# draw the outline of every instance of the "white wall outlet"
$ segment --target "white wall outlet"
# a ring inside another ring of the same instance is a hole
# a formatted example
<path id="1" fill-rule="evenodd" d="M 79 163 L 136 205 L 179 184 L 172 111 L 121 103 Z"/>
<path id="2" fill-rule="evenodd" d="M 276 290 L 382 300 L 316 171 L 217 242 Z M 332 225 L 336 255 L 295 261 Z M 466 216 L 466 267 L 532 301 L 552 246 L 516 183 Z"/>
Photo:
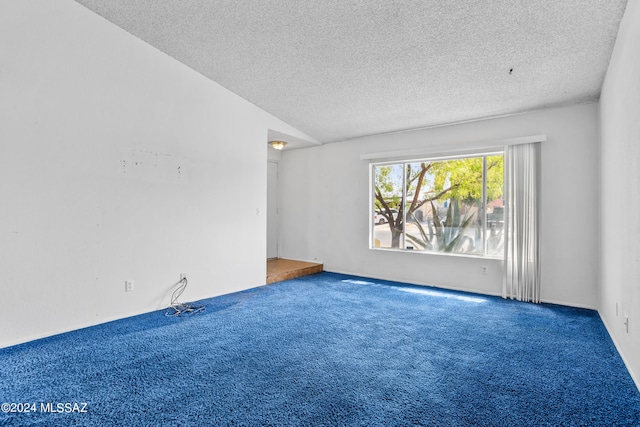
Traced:
<path id="1" fill-rule="evenodd" d="M 134 288 L 133 284 L 133 280 L 125 280 L 125 292 L 133 292 Z"/>
<path id="2" fill-rule="evenodd" d="M 488 273 L 488 267 L 483 265 L 482 267 L 481 265 L 481 274 L 483 275 L 487 275 Z"/>
<path id="3" fill-rule="evenodd" d="M 180 280 L 186 279 L 187 276 L 186 273 L 181 273 L 180 276 Z"/>

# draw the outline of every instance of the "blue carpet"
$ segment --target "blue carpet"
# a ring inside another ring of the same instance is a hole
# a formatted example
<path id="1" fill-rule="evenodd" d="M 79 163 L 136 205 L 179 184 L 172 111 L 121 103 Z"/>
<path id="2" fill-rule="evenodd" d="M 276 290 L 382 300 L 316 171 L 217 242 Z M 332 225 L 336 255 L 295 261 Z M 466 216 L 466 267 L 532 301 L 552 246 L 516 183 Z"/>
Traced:
<path id="1" fill-rule="evenodd" d="M 168 318 L 160 311 L 92 327 L 0 350 L 0 402 L 16 403 L 11 409 L 28 409 L 36 412 L 0 412 L 0 425 L 171 426 L 623 426 L 640 426 L 640 395 L 596 312 L 559 306 L 526 304 L 497 298 L 328 273 L 320 274 L 202 301 L 207 311 L 187 318 Z"/>

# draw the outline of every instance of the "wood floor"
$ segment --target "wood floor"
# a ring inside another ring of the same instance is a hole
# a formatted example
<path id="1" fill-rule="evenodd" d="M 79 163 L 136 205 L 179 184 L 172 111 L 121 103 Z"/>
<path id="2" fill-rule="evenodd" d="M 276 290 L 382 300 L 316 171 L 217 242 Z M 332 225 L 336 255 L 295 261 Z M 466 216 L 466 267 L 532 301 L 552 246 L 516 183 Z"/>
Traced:
<path id="1" fill-rule="evenodd" d="M 323 271 L 323 264 L 299 261 L 275 258 L 267 260 L 267 276 L 266 283 L 269 284 L 313 274 L 318 273 Z"/>

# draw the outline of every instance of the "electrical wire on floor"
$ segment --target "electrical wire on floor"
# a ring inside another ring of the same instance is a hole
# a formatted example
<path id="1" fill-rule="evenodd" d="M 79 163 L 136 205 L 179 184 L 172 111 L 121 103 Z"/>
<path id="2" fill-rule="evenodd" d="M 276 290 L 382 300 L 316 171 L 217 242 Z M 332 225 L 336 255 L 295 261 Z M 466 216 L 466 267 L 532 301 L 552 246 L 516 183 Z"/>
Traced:
<path id="1" fill-rule="evenodd" d="M 171 298 L 171 302 L 165 313 L 165 316 L 174 317 L 197 314 L 198 313 L 205 310 L 205 306 L 201 305 L 189 303 L 179 303 L 179 298 L 186 288 L 188 282 L 186 276 L 177 281 L 177 288 L 173 292 Z"/>

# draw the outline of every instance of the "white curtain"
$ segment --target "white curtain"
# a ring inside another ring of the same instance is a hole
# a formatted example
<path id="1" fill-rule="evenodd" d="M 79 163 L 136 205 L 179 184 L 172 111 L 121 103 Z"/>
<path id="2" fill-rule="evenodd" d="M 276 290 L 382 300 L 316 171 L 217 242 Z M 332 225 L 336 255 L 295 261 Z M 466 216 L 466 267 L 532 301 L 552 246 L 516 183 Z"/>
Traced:
<path id="1" fill-rule="evenodd" d="M 539 230 L 539 164 L 540 142 L 531 144 L 513 145 L 507 147 L 505 154 L 505 201 L 507 205 L 505 223 L 505 273 L 502 296 L 507 298 L 536 303 L 540 303 L 540 274 L 538 234 Z"/>

